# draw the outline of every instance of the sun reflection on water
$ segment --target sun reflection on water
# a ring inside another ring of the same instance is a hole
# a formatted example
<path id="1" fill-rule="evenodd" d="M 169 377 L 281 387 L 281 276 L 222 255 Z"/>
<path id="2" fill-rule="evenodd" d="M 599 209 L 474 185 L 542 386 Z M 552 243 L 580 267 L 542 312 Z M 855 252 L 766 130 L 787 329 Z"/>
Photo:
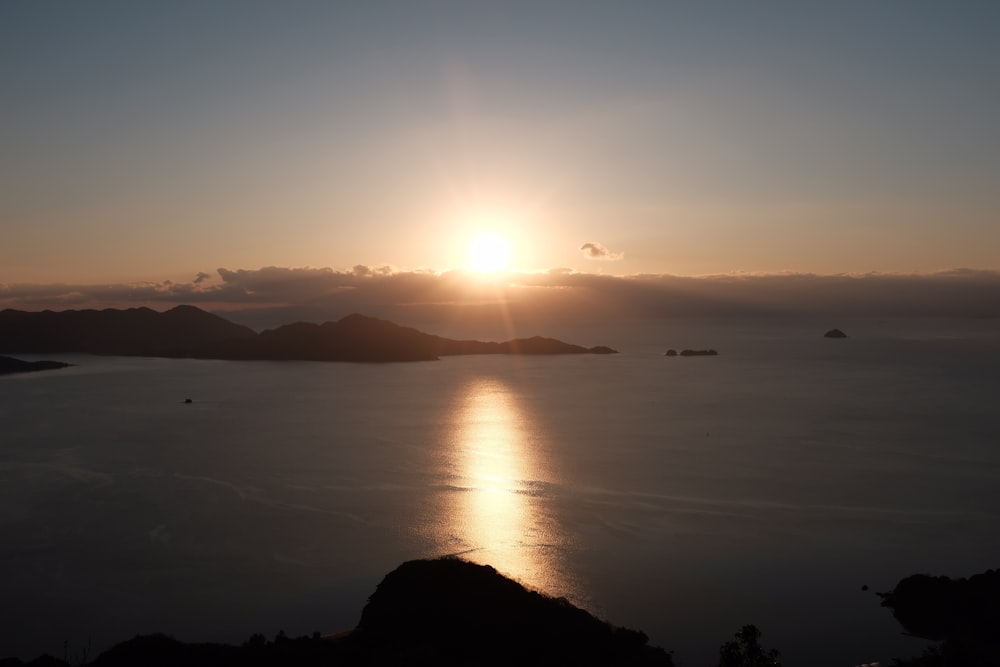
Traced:
<path id="1" fill-rule="evenodd" d="M 471 560 L 492 565 L 499 571 L 528 585 L 553 594 L 576 597 L 562 558 L 568 543 L 551 511 L 547 466 L 539 438 L 528 414 L 519 406 L 517 394 L 501 381 L 491 378 L 478 378 L 467 385 L 457 401 L 448 452 L 449 482 L 445 499 L 444 520 L 438 526 L 440 539 L 455 548 L 449 550 Z"/>

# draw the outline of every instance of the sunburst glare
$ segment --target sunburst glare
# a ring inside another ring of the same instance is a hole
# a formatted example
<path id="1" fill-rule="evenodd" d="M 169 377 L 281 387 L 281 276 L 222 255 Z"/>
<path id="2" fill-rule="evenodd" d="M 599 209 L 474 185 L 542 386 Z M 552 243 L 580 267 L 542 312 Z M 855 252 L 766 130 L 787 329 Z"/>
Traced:
<path id="1" fill-rule="evenodd" d="M 468 260 L 470 268 L 483 273 L 489 273 L 506 270 L 510 268 L 511 251 L 509 243 L 505 238 L 494 233 L 480 233 L 472 239 L 468 247 Z"/>

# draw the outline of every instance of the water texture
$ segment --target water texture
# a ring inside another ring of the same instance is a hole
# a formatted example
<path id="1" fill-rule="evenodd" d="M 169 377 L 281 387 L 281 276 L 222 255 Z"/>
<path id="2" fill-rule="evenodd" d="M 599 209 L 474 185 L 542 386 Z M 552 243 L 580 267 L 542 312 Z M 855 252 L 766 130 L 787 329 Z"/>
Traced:
<path id="1" fill-rule="evenodd" d="M 763 644 L 781 649 L 787 664 L 846 665 L 918 653 L 922 644 L 904 636 L 874 594 L 915 571 L 962 576 L 1000 565 L 1000 422 L 994 406 L 1000 391 L 1000 336 L 987 324 L 969 328 L 855 323 L 848 340 L 828 341 L 812 326 L 691 323 L 610 328 L 597 341 L 623 350 L 616 356 L 462 357 L 423 363 L 376 365 L 293 362 L 229 362 L 76 356 L 70 369 L 0 378 L 0 628 L 0 656 L 59 655 L 90 644 L 94 652 L 139 633 L 162 631 L 189 641 L 244 641 L 252 632 L 298 634 L 352 628 L 367 597 L 384 574 L 404 560 L 452 553 L 486 563 L 530 586 L 566 598 L 616 623 L 643 629 L 682 665 L 709 665 L 721 643 L 746 622 L 764 630 Z M 665 358 L 666 348 L 719 348 L 719 357 Z"/>

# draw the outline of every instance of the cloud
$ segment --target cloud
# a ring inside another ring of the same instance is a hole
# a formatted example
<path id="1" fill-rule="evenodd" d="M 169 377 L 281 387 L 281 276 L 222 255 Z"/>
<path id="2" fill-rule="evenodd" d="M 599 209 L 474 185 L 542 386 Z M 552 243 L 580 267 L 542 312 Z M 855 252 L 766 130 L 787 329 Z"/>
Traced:
<path id="1" fill-rule="evenodd" d="M 580 248 L 585 258 L 595 260 L 616 261 L 624 258 L 624 253 L 613 253 L 601 244 L 597 242 L 588 242 L 581 245 Z"/>
<path id="2" fill-rule="evenodd" d="M 687 317 L 811 317 L 835 324 L 850 317 L 1000 318 L 1000 272 L 958 269 L 931 274 L 872 274 L 852 275 L 779 274 L 732 274 L 703 277 L 685 277 L 657 274 L 622 276 L 597 275 L 559 268 L 539 273 L 508 273 L 501 280 L 464 272 L 394 271 L 390 268 L 358 265 L 351 269 L 267 267 L 256 269 L 217 269 L 218 281 L 197 276 L 189 283 L 168 281 L 102 285 L 54 284 L 0 284 L 0 307 L 30 310 L 150 306 L 162 310 L 184 302 L 218 312 L 260 329 L 299 320 L 325 322 L 357 311 L 411 325 L 464 327 L 514 325 L 527 335 L 580 323 Z"/>
<path id="3" fill-rule="evenodd" d="M 392 267 L 386 265 L 373 267 L 361 264 L 353 266 L 352 274 L 358 277 L 364 277 L 377 275 L 382 276 L 390 275 L 394 272 Z"/>
<path id="4" fill-rule="evenodd" d="M 144 282 L 121 284 L 82 285 L 61 283 L 37 284 L 0 284 L 0 307 L 36 310 L 47 308 L 56 309 L 77 308 L 118 307 L 145 305 L 159 302 L 184 303 L 199 301 L 199 295 L 206 292 L 195 283 L 175 283 L 169 280 L 159 282 Z"/>
<path id="5" fill-rule="evenodd" d="M 200 284 L 205 281 L 211 278 L 211 274 L 204 272 L 198 272 L 195 279 L 191 282 L 194 284 Z"/>

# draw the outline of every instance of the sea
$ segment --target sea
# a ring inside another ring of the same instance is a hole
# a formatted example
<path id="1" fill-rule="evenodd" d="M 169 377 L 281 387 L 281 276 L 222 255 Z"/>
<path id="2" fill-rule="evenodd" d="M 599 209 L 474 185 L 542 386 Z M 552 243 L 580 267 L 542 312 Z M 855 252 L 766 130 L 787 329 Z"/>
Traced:
<path id="1" fill-rule="evenodd" d="M 714 665 L 720 647 L 747 623 L 759 627 L 763 647 L 780 649 L 785 665 L 847 667 L 918 655 L 927 642 L 906 635 L 877 595 L 912 573 L 965 577 L 1000 565 L 1000 323 L 994 321 L 861 320 L 848 322 L 680 320 L 620 323 L 539 333 L 586 345 L 610 345 L 617 355 L 469 356 L 414 363 L 241 362 L 104 356 L 23 356 L 71 361 L 67 369 L 0 377 L 0 655 L 31 659 L 45 652 L 78 664 L 137 634 L 162 632 L 188 642 L 242 642 L 255 633 L 298 635 L 349 630 L 382 577 L 406 560 L 452 555 L 490 565 L 528 587 L 570 601 L 615 624 L 641 629 L 682 667 Z M 666 357 L 667 348 L 717 349 L 718 356 Z M 836 341 L 821 334 L 836 325 L 850 336 Z"/>

